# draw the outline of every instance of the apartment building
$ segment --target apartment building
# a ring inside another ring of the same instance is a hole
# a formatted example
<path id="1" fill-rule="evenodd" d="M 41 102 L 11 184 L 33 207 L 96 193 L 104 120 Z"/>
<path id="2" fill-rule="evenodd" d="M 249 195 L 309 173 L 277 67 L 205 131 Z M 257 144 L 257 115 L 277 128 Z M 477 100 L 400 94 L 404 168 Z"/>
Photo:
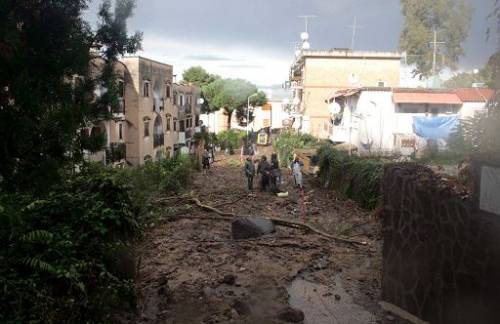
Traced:
<path id="1" fill-rule="evenodd" d="M 173 123 L 172 127 L 173 131 L 177 132 L 177 141 L 173 144 L 174 152 L 179 150 L 192 153 L 194 149 L 194 134 L 200 131 L 200 117 L 201 109 L 199 104 L 200 92 L 199 88 L 190 84 L 180 84 L 174 83 L 173 88 L 173 101 L 174 113 L 167 118 L 172 118 Z"/>
<path id="2" fill-rule="evenodd" d="M 329 118 L 328 103 L 324 100 L 338 90 L 356 87 L 396 87 L 400 85 L 401 54 L 394 52 L 380 52 L 343 50 L 335 49 L 333 50 L 303 50 L 299 52 L 291 67 L 290 76 L 290 87 L 293 91 L 297 126 L 301 132 L 308 133 L 321 138 L 328 137 L 323 130 Z"/>
<path id="3" fill-rule="evenodd" d="M 189 122 L 189 139 L 193 137 L 194 127 L 199 119 L 199 111 L 197 111 L 197 99 L 200 91 L 194 86 L 189 86 L 189 91 L 182 91 L 191 106 L 190 113 L 186 115 L 187 105 L 182 106 L 184 112 L 178 113 L 181 107 L 177 104 L 178 96 L 181 91 L 174 90 L 179 86 L 173 83 L 173 66 L 142 57 L 124 57 L 116 66 L 116 72 L 118 76 L 120 108 L 113 112 L 113 118 L 102 122 L 92 128 L 92 132 L 105 132 L 106 147 L 103 151 L 90 155 L 89 159 L 95 161 L 101 161 L 107 164 L 138 165 L 173 155 L 186 141 L 180 141 L 180 137 L 185 137 L 185 125 Z"/>

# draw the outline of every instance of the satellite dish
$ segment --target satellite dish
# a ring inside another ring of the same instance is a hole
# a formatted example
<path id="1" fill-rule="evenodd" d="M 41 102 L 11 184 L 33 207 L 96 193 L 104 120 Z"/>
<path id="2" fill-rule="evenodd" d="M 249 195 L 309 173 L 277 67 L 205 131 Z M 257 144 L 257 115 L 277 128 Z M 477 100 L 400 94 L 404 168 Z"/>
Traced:
<path id="1" fill-rule="evenodd" d="M 341 108 L 339 104 L 335 101 L 330 104 L 329 104 L 328 108 L 330 116 L 331 115 L 335 115 L 340 113 L 341 112 Z"/>
<path id="2" fill-rule="evenodd" d="M 302 45 L 302 49 L 306 50 L 310 49 L 310 43 L 308 41 L 304 41 Z"/>
<path id="3" fill-rule="evenodd" d="M 302 32 L 300 35 L 301 40 L 305 41 L 309 39 L 309 34 L 306 32 Z"/>

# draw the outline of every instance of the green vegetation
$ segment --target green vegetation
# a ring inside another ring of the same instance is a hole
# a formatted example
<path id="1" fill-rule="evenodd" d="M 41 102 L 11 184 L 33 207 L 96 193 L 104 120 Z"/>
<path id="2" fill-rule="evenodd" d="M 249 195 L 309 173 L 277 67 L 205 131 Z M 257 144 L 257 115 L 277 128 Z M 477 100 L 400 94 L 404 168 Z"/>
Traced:
<path id="1" fill-rule="evenodd" d="M 332 145 L 324 144 L 318 151 L 318 157 L 320 170 L 319 177 L 326 188 L 334 189 L 341 194 L 359 203 L 361 207 L 368 209 L 374 209 L 378 203 L 380 195 L 380 183 L 383 173 L 383 168 L 384 164 L 382 161 L 354 156 L 349 156 L 348 153 L 334 149 Z"/>
<path id="2" fill-rule="evenodd" d="M 255 85 L 248 81 L 241 79 L 223 79 L 217 75 L 210 74 L 201 67 L 192 67 L 185 71 L 183 75 L 183 82 L 196 84 L 201 87 L 202 96 L 205 101 L 202 108 L 204 112 L 212 112 L 223 108 L 230 124 L 233 113 L 236 113 L 240 125 L 246 123 L 248 98 L 257 92 L 257 95 L 250 98 L 250 106 L 260 106 L 266 103 L 267 99 L 265 93 L 259 91 Z M 250 111 L 250 121 L 253 121 L 253 115 Z"/>
<path id="3" fill-rule="evenodd" d="M 318 140 L 311 135 L 307 134 L 301 134 L 296 132 L 290 131 L 283 131 L 273 142 L 273 146 L 278 155 L 278 157 L 282 166 L 287 167 L 291 164 L 293 157 L 293 153 L 295 149 L 312 148 L 318 145 Z"/>
<path id="4" fill-rule="evenodd" d="M 243 141 L 246 135 L 246 132 L 241 130 L 234 129 L 230 129 L 225 131 L 220 132 L 217 136 L 217 143 L 220 145 L 223 150 L 227 148 L 231 150 L 237 149 L 243 145 Z"/>
<path id="5" fill-rule="evenodd" d="M 109 320 L 109 315 L 120 306 L 132 310 L 135 306 L 135 294 L 133 289 L 136 267 L 136 262 L 130 245 L 146 226 L 156 221 L 155 206 L 151 201 L 160 196 L 177 193 L 187 188 L 191 182 L 190 172 L 195 163 L 187 156 L 178 156 L 171 159 L 148 163 L 137 168 L 115 169 L 96 164 L 85 164 L 80 172 L 70 176 L 53 187 L 48 194 L 37 196 L 26 193 L 11 193 L 0 190 L 0 241 L 2 245 L 0 252 L 0 288 L 3 292 L 0 296 L 0 323 L 27 322 L 62 323 L 104 322 Z"/>
<path id="6" fill-rule="evenodd" d="M 428 44 L 433 41 L 433 31 L 437 32 L 438 41 L 446 43 L 440 45 L 438 65 L 436 68 L 439 71 L 446 67 L 456 70 L 460 57 L 464 55 L 463 43 L 467 39 L 471 23 L 472 13 L 472 7 L 464 0 L 401 0 L 402 12 L 405 19 L 404 29 L 401 34 L 400 41 L 400 48 L 408 53 L 408 64 L 416 64 L 416 69 L 415 73 L 424 76 L 432 75 L 433 48 Z"/>

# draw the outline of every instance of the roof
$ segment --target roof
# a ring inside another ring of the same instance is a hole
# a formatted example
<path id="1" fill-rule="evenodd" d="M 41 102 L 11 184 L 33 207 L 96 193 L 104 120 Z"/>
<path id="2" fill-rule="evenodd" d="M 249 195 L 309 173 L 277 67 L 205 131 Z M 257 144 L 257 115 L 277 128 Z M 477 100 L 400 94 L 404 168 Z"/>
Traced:
<path id="1" fill-rule="evenodd" d="M 330 100 L 341 97 L 349 97 L 359 93 L 359 92 L 364 89 L 361 88 L 350 88 L 346 89 L 338 90 L 331 96 Z"/>
<path id="2" fill-rule="evenodd" d="M 495 91 L 493 89 L 485 88 L 459 88 L 455 90 L 457 95 L 461 100 L 463 102 L 487 102 L 493 99 L 495 95 Z"/>
<path id="3" fill-rule="evenodd" d="M 428 92 L 429 93 L 421 92 L 393 92 L 393 99 L 394 103 L 403 103 L 426 104 L 442 104 L 461 105 L 462 102 L 456 93 L 450 93 Z"/>
<path id="4" fill-rule="evenodd" d="M 390 59 L 399 60 L 402 58 L 402 54 L 398 52 L 390 52 L 368 51 L 353 51 L 349 49 L 332 49 L 328 50 L 306 50 L 302 51 L 301 56 L 306 57 L 315 57 L 338 58 L 353 58 L 376 59 Z"/>

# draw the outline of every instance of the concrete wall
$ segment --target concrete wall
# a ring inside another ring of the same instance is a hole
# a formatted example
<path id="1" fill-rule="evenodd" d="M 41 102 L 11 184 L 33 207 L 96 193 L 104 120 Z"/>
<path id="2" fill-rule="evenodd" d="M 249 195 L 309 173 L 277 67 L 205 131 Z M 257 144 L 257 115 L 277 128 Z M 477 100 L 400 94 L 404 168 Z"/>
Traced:
<path id="1" fill-rule="evenodd" d="M 426 321 L 436 324 L 485 323 L 500 323 L 500 216 L 481 211 L 478 207 L 478 198 L 482 193 L 478 190 L 471 200 L 455 192 L 449 185 L 427 168 L 411 164 L 395 164 L 386 167 L 382 183 L 383 205 L 382 216 L 384 244 L 383 249 L 383 272 L 382 295 L 383 300 L 394 304 Z M 482 187 L 478 184 L 483 164 L 478 162 L 472 177 L 476 189 Z M 497 161 L 496 168 L 500 166 Z"/>

